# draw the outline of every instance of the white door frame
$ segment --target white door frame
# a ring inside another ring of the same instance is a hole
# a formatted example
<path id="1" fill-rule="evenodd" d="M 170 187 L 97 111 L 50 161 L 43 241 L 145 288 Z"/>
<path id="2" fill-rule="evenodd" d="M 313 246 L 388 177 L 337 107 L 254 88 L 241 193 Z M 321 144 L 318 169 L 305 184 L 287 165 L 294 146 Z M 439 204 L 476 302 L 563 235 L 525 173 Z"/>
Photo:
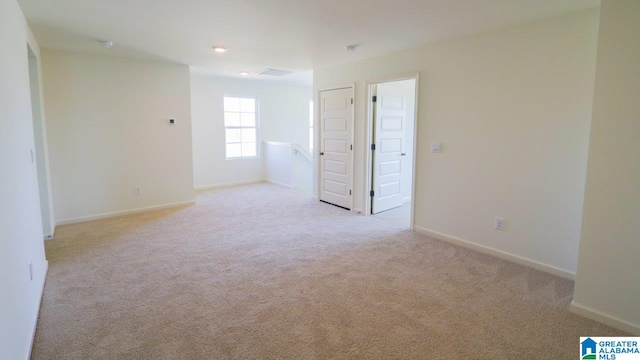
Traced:
<path id="1" fill-rule="evenodd" d="M 416 172 L 417 146 L 418 120 L 419 98 L 419 73 L 406 73 L 401 74 L 378 77 L 365 81 L 366 96 L 365 121 L 365 144 L 367 151 L 365 151 L 364 172 L 365 174 L 363 187 L 364 191 L 363 195 L 365 199 L 365 208 L 363 212 L 364 216 L 369 216 L 371 211 L 372 200 L 369 194 L 372 189 L 372 150 L 369 150 L 373 140 L 373 127 L 375 123 L 373 116 L 374 115 L 372 98 L 373 94 L 373 86 L 382 83 L 406 80 L 415 80 L 414 128 L 413 137 L 412 181 L 411 208 L 411 218 L 410 222 L 412 230 L 415 223 L 414 211 L 415 207 Z"/>
<path id="2" fill-rule="evenodd" d="M 350 132 L 350 141 L 352 145 L 354 144 L 355 122 L 355 83 L 348 83 L 348 84 L 320 87 L 316 90 L 314 105 L 314 152 L 313 157 L 315 165 L 314 167 L 315 177 L 315 196 L 320 202 L 320 185 L 321 177 L 319 153 L 320 153 L 320 137 L 321 131 L 320 126 L 320 110 L 321 92 L 325 91 L 345 89 L 351 89 L 351 97 L 354 102 L 351 108 L 352 116 L 352 120 Z M 350 155 L 351 159 L 350 180 L 350 188 L 352 191 L 350 198 L 350 211 L 354 212 L 353 200 L 354 170 L 354 153 L 353 146 Z"/>

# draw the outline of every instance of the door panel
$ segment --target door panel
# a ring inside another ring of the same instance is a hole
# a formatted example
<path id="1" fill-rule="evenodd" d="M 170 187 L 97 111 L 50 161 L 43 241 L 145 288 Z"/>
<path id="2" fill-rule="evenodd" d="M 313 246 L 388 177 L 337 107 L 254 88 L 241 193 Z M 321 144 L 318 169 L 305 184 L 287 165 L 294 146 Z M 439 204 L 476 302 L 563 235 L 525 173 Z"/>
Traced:
<path id="1" fill-rule="evenodd" d="M 320 94 L 320 153 L 320 200 L 350 209 L 351 205 L 352 163 L 352 148 L 351 144 L 353 122 L 352 99 L 352 88 L 323 91 Z"/>
<path id="2" fill-rule="evenodd" d="M 373 182 L 374 196 L 372 200 L 372 213 L 377 213 L 401 206 L 404 200 L 401 193 L 402 185 L 402 156 L 405 146 L 405 128 L 407 113 L 407 98 L 402 94 L 394 93 L 394 88 L 383 83 L 376 86 L 377 100 L 375 104 L 375 116 L 374 139 L 376 146 L 373 156 Z"/>

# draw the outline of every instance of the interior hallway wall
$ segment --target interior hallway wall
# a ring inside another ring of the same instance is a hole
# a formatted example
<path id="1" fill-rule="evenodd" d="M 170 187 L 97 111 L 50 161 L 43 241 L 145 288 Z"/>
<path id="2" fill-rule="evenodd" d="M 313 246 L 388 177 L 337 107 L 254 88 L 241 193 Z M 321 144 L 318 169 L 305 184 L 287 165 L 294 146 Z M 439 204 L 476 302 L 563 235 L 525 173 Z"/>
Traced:
<path id="1" fill-rule="evenodd" d="M 4 359 L 28 359 L 35 329 L 42 292 L 47 270 L 47 262 L 45 258 L 37 172 L 37 163 L 30 157 L 35 148 L 30 88 L 28 44 L 36 57 L 40 57 L 40 49 L 27 24 L 16 0 L 0 0 L 0 41 L 2 48 L 0 59 L 0 168 L 2 172 L 0 180 L 0 357 Z"/>
<path id="2" fill-rule="evenodd" d="M 636 0 L 603 0 L 601 10 L 596 76 L 584 207 L 578 269 L 572 310 L 592 318 L 640 335 L 640 258 L 640 135 L 640 69 L 637 64 L 640 57 L 640 3 Z"/>
<path id="3" fill-rule="evenodd" d="M 58 224 L 91 219 L 141 210 L 189 203 L 194 200 L 191 131 L 189 67 L 184 65 L 127 58 L 60 51 L 45 50 L 42 56 L 48 139 L 55 215 Z M 135 196 L 134 187 L 141 187 L 142 194 Z M 176 119 L 176 124 L 170 127 L 168 119 Z"/>
<path id="4" fill-rule="evenodd" d="M 415 228 L 463 244 L 506 256 L 566 277 L 575 275 L 580 231 L 595 68 L 599 9 L 595 9 L 520 26 L 432 44 L 422 47 L 346 64 L 314 70 L 314 89 L 350 83 L 356 83 L 355 116 L 355 172 L 354 203 L 356 208 L 363 209 L 367 190 L 364 186 L 364 153 L 369 148 L 364 139 L 365 81 L 398 74 L 419 73 L 419 99 L 416 187 Z M 430 153 L 430 142 L 443 142 L 443 153 Z M 494 230 L 494 217 L 505 218 L 505 231 Z"/>

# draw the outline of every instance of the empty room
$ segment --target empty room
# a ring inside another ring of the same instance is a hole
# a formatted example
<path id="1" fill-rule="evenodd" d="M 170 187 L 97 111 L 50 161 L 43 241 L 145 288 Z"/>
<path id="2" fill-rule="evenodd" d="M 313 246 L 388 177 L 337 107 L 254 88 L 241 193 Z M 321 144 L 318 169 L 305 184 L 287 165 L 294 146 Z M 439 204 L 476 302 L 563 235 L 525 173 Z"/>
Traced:
<path id="1" fill-rule="evenodd" d="M 0 359 L 391 359 L 638 358 L 640 329 L 640 104 L 640 2 L 633 0 L 457 0 L 345 1 L 225 0 L 199 1 L 0 0 L 0 170 Z"/>

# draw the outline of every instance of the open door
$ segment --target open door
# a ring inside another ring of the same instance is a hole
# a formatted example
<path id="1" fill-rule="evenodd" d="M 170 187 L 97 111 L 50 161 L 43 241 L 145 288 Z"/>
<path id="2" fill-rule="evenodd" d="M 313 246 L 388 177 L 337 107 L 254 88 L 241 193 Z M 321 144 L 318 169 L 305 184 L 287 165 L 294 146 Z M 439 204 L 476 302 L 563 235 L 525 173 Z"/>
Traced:
<path id="1" fill-rule="evenodd" d="M 324 91 L 320 92 L 320 146 L 319 150 L 320 174 L 320 200 L 329 203 L 348 209 L 352 207 L 352 182 L 353 152 L 352 138 L 353 116 L 353 88 L 347 88 Z"/>
<path id="2" fill-rule="evenodd" d="M 372 201 L 372 213 L 374 214 L 394 208 L 402 206 L 404 201 L 402 188 L 411 184 L 405 184 L 407 176 L 402 174 L 411 171 L 409 161 L 403 161 L 407 152 L 406 131 L 408 110 L 408 94 L 400 89 L 392 83 L 379 83 L 376 87 L 376 95 L 374 99 L 374 143 L 372 147 L 373 152 Z"/>

